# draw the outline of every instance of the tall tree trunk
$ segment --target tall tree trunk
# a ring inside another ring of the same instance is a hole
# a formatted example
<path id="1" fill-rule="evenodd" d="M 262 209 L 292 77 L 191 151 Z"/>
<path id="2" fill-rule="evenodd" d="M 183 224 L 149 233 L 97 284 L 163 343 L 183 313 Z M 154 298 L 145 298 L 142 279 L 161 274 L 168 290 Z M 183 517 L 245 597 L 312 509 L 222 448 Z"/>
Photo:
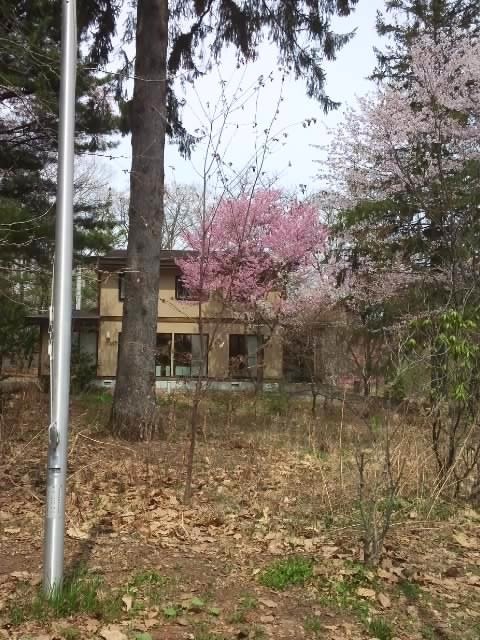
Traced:
<path id="1" fill-rule="evenodd" d="M 131 439 L 149 439 L 155 428 L 155 378 L 154 357 L 156 337 L 160 275 L 159 266 L 164 207 L 164 155 L 166 123 L 168 22 L 168 0 L 138 0 L 137 7 L 136 51 L 134 90 L 131 112 L 132 152 L 132 166 L 130 180 L 130 199 L 125 298 L 117 376 L 112 414 L 112 430 L 117 435 Z"/>

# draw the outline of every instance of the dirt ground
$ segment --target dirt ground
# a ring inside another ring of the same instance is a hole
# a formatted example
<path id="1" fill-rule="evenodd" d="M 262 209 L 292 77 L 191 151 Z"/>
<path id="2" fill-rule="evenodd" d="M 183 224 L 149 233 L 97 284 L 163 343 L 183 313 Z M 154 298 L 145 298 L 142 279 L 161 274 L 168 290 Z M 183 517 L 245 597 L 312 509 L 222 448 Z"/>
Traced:
<path id="1" fill-rule="evenodd" d="M 145 445 L 111 440 L 102 428 L 109 401 L 103 397 L 74 400 L 70 441 L 66 536 L 66 573 L 80 567 L 101 579 L 100 598 L 112 604 L 57 618 L 30 606 L 40 588 L 47 414 L 47 399 L 38 393 L 13 396 L 4 402 L 0 448 L 0 638 L 29 639 L 179 640 L 345 638 L 480 640 L 480 514 L 466 504 L 453 505 L 438 499 L 427 508 L 409 489 L 388 536 L 381 565 L 373 570 L 361 564 L 361 528 L 355 513 L 355 492 L 344 478 L 350 471 L 347 452 L 340 465 L 335 445 L 324 438 L 329 422 L 321 415 L 314 426 L 295 411 L 252 424 L 252 416 L 218 407 L 205 415 L 197 453 L 192 506 L 182 505 L 186 440 L 181 406 L 164 405 L 169 424 L 165 438 Z M 279 589 L 267 584 L 264 572 L 287 558 L 305 558 L 313 569 L 303 582 Z"/>

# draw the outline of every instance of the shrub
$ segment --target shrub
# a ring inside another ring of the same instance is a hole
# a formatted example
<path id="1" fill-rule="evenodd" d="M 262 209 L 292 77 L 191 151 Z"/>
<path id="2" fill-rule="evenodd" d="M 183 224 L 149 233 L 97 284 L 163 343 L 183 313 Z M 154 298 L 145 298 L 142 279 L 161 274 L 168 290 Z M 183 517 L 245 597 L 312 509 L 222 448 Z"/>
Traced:
<path id="1" fill-rule="evenodd" d="M 96 378 L 96 366 L 94 360 L 91 355 L 75 347 L 76 348 L 72 348 L 71 363 L 71 388 L 73 393 L 78 393 L 86 390 Z"/>

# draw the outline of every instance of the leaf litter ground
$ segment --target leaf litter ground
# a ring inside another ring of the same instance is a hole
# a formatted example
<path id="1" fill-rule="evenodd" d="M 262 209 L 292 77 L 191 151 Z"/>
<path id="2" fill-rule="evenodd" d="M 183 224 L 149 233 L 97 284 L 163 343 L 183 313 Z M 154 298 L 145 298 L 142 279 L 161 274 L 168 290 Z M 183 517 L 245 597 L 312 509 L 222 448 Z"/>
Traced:
<path id="1" fill-rule="evenodd" d="M 468 640 L 480 639 L 480 514 L 466 506 L 427 521 L 414 512 L 392 528 L 381 565 L 373 570 L 360 565 L 360 534 L 355 520 L 347 517 L 350 506 L 337 504 L 333 493 L 337 470 L 332 456 L 297 446 L 280 446 L 271 433 L 247 432 L 240 427 L 204 435 L 198 444 L 194 500 L 190 508 L 181 504 L 186 439 L 177 433 L 157 442 L 133 444 L 112 440 L 99 429 L 91 407 L 80 401 L 73 402 L 67 507 L 66 568 L 99 578 L 98 597 L 92 605 L 59 619 L 37 603 L 40 582 L 45 474 L 45 437 L 38 425 L 47 423 L 46 401 L 41 395 L 18 407 L 21 398 L 11 398 L 3 420 L 18 420 L 15 437 L 2 444 L 0 511 L 0 637 L 18 639 L 191 640 L 285 638 L 371 638 L 407 640 L 445 638 Z M 298 577 L 295 558 L 313 569 Z M 291 573 L 297 577 L 290 583 L 278 561 L 286 562 Z M 263 575 L 281 576 L 271 584 Z"/>

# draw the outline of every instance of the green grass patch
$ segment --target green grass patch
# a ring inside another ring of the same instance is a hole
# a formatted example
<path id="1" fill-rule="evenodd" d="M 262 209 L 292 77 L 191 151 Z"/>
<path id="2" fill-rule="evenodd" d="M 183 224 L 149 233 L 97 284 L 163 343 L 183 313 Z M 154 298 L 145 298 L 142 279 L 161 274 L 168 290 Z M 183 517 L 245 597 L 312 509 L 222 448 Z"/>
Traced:
<path id="1" fill-rule="evenodd" d="M 324 579 L 319 582 L 320 597 L 319 598 L 320 603 L 329 608 L 335 608 L 340 611 L 349 611 L 356 615 L 365 627 L 370 630 L 370 605 L 368 601 L 359 596 L 358 591 L 359 587 L 365 587 L 374 588 L 376 585 L 376 580 L 372 573 L 363 565 L 357 563 L 345 562 L 347 572 L 339 579 Z"/>
<path id="2" fill-rule="evenodd" d="M 334 607 L 341 611 L 349 611 L 356 615 L 368 631 L 370 635 L 374 637 L 378 640 L 391 640 L 393 637 L 393 631 L 389 622 L 383 618 L 379 617 L 370 618 L 370 607 L 369 603 L 358 595 L 358 588 L 367 585 L 371 588 L 375 586 L 375 580 L 364 566 L 349 562 L 350 572 L 342 576 L 342 580 L 330 580 L 324 581 L 323 588 L 323 593 L 320 597 L 320 603 L 328 607 Z"/>
<path id="3" fill-rule="evenodd" d="M 372 618 L 368 624 L 368 630 L 370 634 L 379 640 L 391 640 L 393 637 L 393 630 L 390 624 L 383 618 Z"/>
<path id="4" fill-rule="evenodd" d="M 403 595 L 412 601 L 416 601 L 420 598 L 421 594 L 421 589 L 418 584 L 417 584 L 406 579 L 400 582 L 398 586 Z"/>
<path id="5" fill-rule="evenodd" d="M 17 625 L 29 620 L 43 620 L 59 618 L 67 618 L 76 614 L 88 614 L 107 621 L 112 621 L 121 616 L 122 608 L 121 596 L 107 588 L 101 576 L 81 569 L 66 577 L 62 586 L 53 588 L 50 594 L 45 594 L 40 590 L 32 594 L 27 592 L 20 602 L 12 607 L 10 611 L 10 619 L 13 625 Z M 71 635 L 70 640 L 74 640 Z"/>
<path id="6" fill-rule="evenodd" d="M 166 618 L 171 620 L 174 619 L 182 613 L 182 607 L 175 605 L 171 604 L 169 605 L 164 607 L 163 610 L 163 614 Z"/>
<path id="7" fill-rule="evenodd" d="M 272 589 L 279 590 L 283 590 L 290 586 L 305 584 L 313 575 L 313 564 L 311 560 L 297 556 L 292 556 L 283 560 L 277 561 L 265 569 L 260 575 L 259 580 L 261 584 Z"/>
<path id="8" fill-rule="evenodd" d="M 290 398 L 286 393 L 274 392 L 261 394 L 261 403 L 263 406 L 263 410 L 264 414 L 268 415 L 283 416 L 287 415 L 290 403 Z"/>

